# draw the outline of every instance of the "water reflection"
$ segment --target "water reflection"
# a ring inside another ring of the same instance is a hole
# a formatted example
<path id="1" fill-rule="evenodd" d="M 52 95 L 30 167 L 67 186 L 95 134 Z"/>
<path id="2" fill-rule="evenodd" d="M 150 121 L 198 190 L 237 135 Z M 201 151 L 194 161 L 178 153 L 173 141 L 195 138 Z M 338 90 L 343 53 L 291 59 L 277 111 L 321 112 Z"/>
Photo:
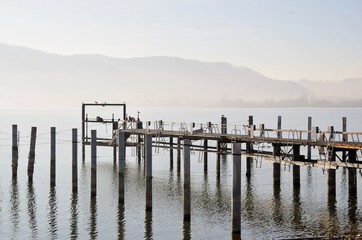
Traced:
<path id="1" fill-rule="evenodd" d="M 348 185 L 349 189 L 348 200 L 348 211 L 350 230 L 351 234 L 355 235 L 358 234 L 358 219 L 357 212 L 358 208 L 357 203 L 357 173 L 355 168 L 348 168 Z"/>
<path id="2" fill-rule="evenodd" d="M 300 195 L 300 185 L 296 184 L 293 188 L 293 213 L 292 222 L 294 227 L 298 230 L 302 229 L 303 228 L 302 217 L 302 211 Z"/>
<path id="3" fill-rule="evenodd" d="M 90 202 L 90 209 L 89 226 L 88 228 L 89 234 L 90 239 L 97 239 L 98 234 L 97 227 L 97 198 L 95 197 L 91 197 Z"/>
<path id="4" fill-rule="evenodd" d="M 183 221 L 183 239 L 186 240 L 190 240 L 191 238 L 191 222 L 189 221 Z"/>
<path id="5" fill-rule="evenodd" d="M 49 232 L 52 239 L 58 238 L 57 237 L 57 203 L 56 192 L 55 187 L 50 187 L 49 198 L 48 196 L 49 204 L 49 211 L 48 216 Z"/>
<path id="6" fill-rule="evenodd" d="M 281 180 L 280 182 L 281 174 L 281 165 L 278 163 L 273 163 L 273 198 L 274 196 L 273 203 L 274 206 L 273 211 L 274 211 L 273 214 L 274 221 L 279 225 L 283 223 L 282 205 L 281 200 L 281 185 L 280 187 Z"/>
<path id="7" fill-rule="evenodd" d="M 152 224 L 152 211 L 145 211 L 145 234 L 144 238 L 148 240 L 149 240 L 153 239 Z"/>
<path id="8" fill-rule="evenodd" d="M 16 234 L 19 229 L 19 225 L 20 217 L 19 213 L 20 209 L 20 205 L 19 196 L 17 179 L 15 178 L 13 178 L 11 183 L 10 194 L 10 218 L 13 225 L 13 229 L 12 231 L 15 236 Z"/>
<path id="9" fill-rule="evenodd" d="M 33 187 L 33 183 L 32 182 L 28 182 L 27 197 L 28 202 L 27 206 L 27 210 L 29 218 L 28 222 L 31 230 L 32 238 L 37 238 L 38 234 L 38 229 L 36 215 L 36 208 L 37 210 L 36 201 L 36 195 Z"/>
<path id="10" fill-rule="evenodd" d="M 70 221 L 70 239 L 77 239 L 78 237 L 78 211 L 77 207 L 78 203 L 78 194 L 77 192 L 73 192 L 71 198 L 70 212 L 71 216 Z"/>
<path id="11" fill-rule="evenodd" d="M 124 204 L 120 203 L 118 205 L 117 221 L 118 223 L 118 233 L 117 235 L 118 239 L 124 239 L 125 235 L 125 208 Z"/>

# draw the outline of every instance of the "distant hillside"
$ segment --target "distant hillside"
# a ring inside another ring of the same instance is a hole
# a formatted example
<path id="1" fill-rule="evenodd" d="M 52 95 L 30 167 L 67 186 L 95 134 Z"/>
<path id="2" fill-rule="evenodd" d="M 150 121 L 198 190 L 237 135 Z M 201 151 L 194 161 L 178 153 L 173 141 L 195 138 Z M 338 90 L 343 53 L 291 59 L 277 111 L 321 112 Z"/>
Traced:
<path id="1" fill-rule="evenodd" d="M 17 106 L 78 106 L 82 101 L 121 102 L 148 105 L 152 104 L 161 105 L 210 105 L 228 102 L 234 105 L 241 101 L 264 101 L 268 99 L 276 101 L 319 94 L 311 82 L 305 81 L 299 82 L 274 80 L 245 67 L 239 67 L 226 63 L 210 63 L 173 57 L 153 57 L 124 59 L 107 57 L 99 55 L 79 55 L 65 56 L 53 54 L 21 47 L 0 44 L 0 74 L 2 94 L 0 96 L 0 106 L 6 106 L 10 104 Z"/>

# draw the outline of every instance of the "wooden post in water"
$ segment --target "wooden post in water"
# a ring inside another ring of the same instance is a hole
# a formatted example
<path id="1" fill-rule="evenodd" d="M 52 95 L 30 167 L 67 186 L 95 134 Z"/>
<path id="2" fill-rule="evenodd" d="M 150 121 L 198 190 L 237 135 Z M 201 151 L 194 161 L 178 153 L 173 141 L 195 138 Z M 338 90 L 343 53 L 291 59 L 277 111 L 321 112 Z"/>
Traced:
<path id="1" fill-rule="evenodd" d="M 233 143 L 233 173 L 232 180 L 233 178 L 232 189 L 232 233 L 235 234 L 240 234 L 241 228 L 241 143 Z"/>
<path id="2" fill-rule="evenodd" d="M 246 177 L 249 178 L 251 177 L 252 168 L 253 162 L 253 157 L 246 157 Z"/>
<path id="3" fill-rule="evenodd" d="M 208 140 L 206 139 L 204 139 L 204 173 L 207 173 L 208 169 Z"/>
<path id="4" fill-rule="evenodd" d="M 35 160 L 35 153 L 36 139 L 36 135 L 37 129 L 36 127 L 32 127 L 31 129 L 31 133 L 30 148 L 28 159 L 28 170 L 27 168 L 28 176 L 28 180 L 31 184 L 33 181 L 34 166 Z"/>
<path id="5" fill-rule="evenodd" d="M 56 129 L 55 127 L 51 127 L 51 137 L 50 142 L 51 148 L 50 165 L 50 186 L 53 187 L 56 185 Z"/>
<path id="6" fill-rule="evenodd" d="M 118 147 L 119 151 L 118 156 L 119 162 L 118 167 L 119 187 L 119 202 L 120 204 L 124 204 L 124 183 L 125 163 L 126 150 L 125 139 L 125 134 L 123 131 L 119 131 L 118 134 Z"/>
<path id="7" fill-rule="evenodd" d="M 145 145 L 146 143 L 145 165 L 146 185 L 146 211 L 152 211 L 152 136 L 150 135 L 145 135 L 145 141 L 146 139 Z"/>
<path id="8" fill-rule="evenodd" d="M 254 130 L 253 121 L 253 116 L 249 116 L 248 121 L 248 136 L 251 138 L 253 135 L 252 131 Z M 252 153 L 253 151 L 253 145 L 251 141 L 246 143 L 246 152 L 248 153 Z"/>
<path id="9" fill-rule="evenodd" d="M 180 173 L 181 169 L 181 165 L 180 167 L 181 163 L 181 141 L 179 137 L 177 139 L 177 173 Z"/>
<path id="10" fill-rule="evenodd" d="M 18 132 L 17 125 L 13 124 L 15 125 L 12 125 L 12 177 L 13 179 L 17 178 L 18 162 Z"/>
<path id="11" fill-rule="evenodd" d="M 281 174 L 280 172 L 281 168 L 281 164 L 279 163 L 273 163 L 273 181 L 274 187 L 275 187 L 279 186 L 280 189 L 280 183 Z"/>
<path id="12" fill-rule="evenodd" d="M 173 167 L 173 137 L 170 137 L 169 144 L 170 142 L 170 168 L 172 171 Z"/>
<path id="13" fill-rule="evenodd" d="M 308 140 L 310 141 L 312 138 L 312 132 L 311 134 L 312 128 L 312 117 L 308 117 Z M 310 160 L 311 160 L 311 145 L 308 145 L 307 148 L 307 159 Z"/>
<path id="14" fill-rule="evenodd" d="M 72 189 L 73 193 L 76 192 L 77 192 L 78 188 L 78 163 L 77 165 L 78 159 L 78 143 L 77 128 L 73 128 L 72 131 Z"/>
<path id="15" fill-rule="evenodd" d="M 142 153 L 141 146 L 142 140 L 141 135 L 138 135 L 137 138 L 137 158 L 138 164 L 141 164 Z M 139 121 L 138 121 L 136 125 L 136 128 L 139 129 L 143 129 L 143 122 Z"/>
<path id="16" fill-rule="evenodd" d="M 348 168 L 348 180 L 349 192 L 349 196 L 357 197 L 357 169 L 355 168 Z"/>
<path id="17" fill-rule="evenodd" d="M 91 197 L 96 197 L 97 193 L 97 131 L 95 130 L 91 130 Z"/>
<path id="18" fill-rule="evenodd" d="M 348 135 L 344 133 L 347 131 L 347 119 L 348 118 L 344 117 L 342 119 L 342 133 L 343 131 L 342 140 L 343 142 L 347 142 L 348 140 Z M 346 155 L 347 157 L 346 151 L 342 151 L 342 159 L 345 160 L 346 160 Z"/>
<path id="19" fill-rule="evenodd" d="M 191 219 L 191 194 L 190 169 L 190 150 L 191 140 L 185 138 L 184 143 L 184 221 L 190 221 Z"/>
<path id="20" fill-rule="evenodd" d="M 300 186 L 300 166 L 298 165 L 293 165 L 293 187 L 295 188 L 299 188 Z"/>
<path id="21" fill-rule="evenodd" d="M 277 129 L 280 130 L 282 129 L 282 118 L 283 117 L 279 116 L 278 117 Z M 282 132 L 280 131 L 278 131 L 277 136 L 278 138 L 282 138 Z"/>
<path id="22" fill-rule="evenodd" d="M 217 179 L 220 179 L 220 163 L 221 149 L 221 145 L 220 141 L 217 141 L 217 152 L 216 167 L 216 175 Z"/>
<path id="23" fill-rule="evenodd" d="M 329 169 L 328 172 L 328 194 L 331 195 L 335 195 L 336 193 L 336 170 L 334 169 Z"/>

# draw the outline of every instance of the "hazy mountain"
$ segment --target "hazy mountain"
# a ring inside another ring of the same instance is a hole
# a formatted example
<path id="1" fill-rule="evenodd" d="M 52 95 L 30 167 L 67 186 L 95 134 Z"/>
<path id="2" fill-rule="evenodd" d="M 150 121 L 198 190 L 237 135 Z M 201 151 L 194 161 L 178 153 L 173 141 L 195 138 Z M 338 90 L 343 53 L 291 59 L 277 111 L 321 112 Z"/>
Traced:
<path id="1" fill-rule="evenodd" d="M 112 58 L 99 55 L 79 55 L 65 56 L 53 54 L 21 47 L 0 44 L 0 77 L 2 93 L 0 97 L 0 106 L 61 106 L 66 105 L 79 106 L 83 102 L 103 101 L 112 102 L 124 102 L 138 104 L 177 105 L 187 104 L 210 105 L 223 103 L 234 105 L 247 101 L 262 101 L 269 99 L 275 101 L 319 94 L 312 82 L 306 81 L 299 82 L 274 80 L 245 67 L 239 67 L 226 63 L 211 63 L 194 60 L 188 60 L 175 57 L 153 57 L 124 59 L 120 58 Z"/>

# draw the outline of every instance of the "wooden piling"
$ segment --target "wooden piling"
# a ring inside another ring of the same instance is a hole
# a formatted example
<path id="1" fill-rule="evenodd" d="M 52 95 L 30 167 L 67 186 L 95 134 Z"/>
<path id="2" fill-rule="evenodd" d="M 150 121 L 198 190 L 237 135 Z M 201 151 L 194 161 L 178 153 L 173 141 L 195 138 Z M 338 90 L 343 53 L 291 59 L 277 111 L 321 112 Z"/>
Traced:
<path id="1" fill-rule="evenodd" d="M 342 133 L 343 131 L 342 140 L 343 142 L 347 142 L 348 140 L 348 135 L 344 133 L 347 132 L 347 119 L 348 118 L 344 117 L 342 119 Z M 347 155 L 346 152 L 347 151 L 342 151 L 342 159 L 345 160 L 346 160 Z"/>
<path id="2" fill-rule="evenodd" d="M 191 140 L 185 138 L 184 143 L 184 221 L 190 221 L 191 219 L 191 194 L 190 169 L 190 150 Z"/>
<path id="3" fill-rule="evenodd" d="M 170 137 L 169 141 L 170 145 L 170 169 L 173 169 L 173 137 Z"/>
<path id="4" fill-rule="evenodd" d="M 220 179 L 220 163 L 221 149 L 221 145 L 220 141 L 217 141 L 217 152 L 216 167 L 216 175 L 217 179 Z"/>
<path id="5" fill-rule="evenodd" d="M 232 232 L 233 234 L 240 233 L 241 229 L 241 144 L 239 143 L 233 143 L 233 171 L 232 200 Z"/>
<path id="6" fill-rule="evenodd" d="M 251 178 L 252 172 L 253 158 L 251 157 L 246 157 L 246 176 L 249 180 L 250 176 Z"/>
<path id="7" fill-rule="evenodd" d="M 312 128 L 312 117 L 308 117 L 308 137 L 307 135 L 308 140 L 311 140 L 312 138 L 312 132 L 311 134 Z M 311 145 L 308 145 L 307 148 L 307 159 L 310 160 L 311 158 Z"/>
<path id="8" fill-rule="evenodd" d="M 126 150 L 125 139 L 125 134 L 123 131 L 119 131 L 118 134 L 118 147 L 119 151 L 118 156 L 119 161 L 118 166 L 119 187 L 119 203 L 124 204 L 124 198 L 125 200 L 124 191 L 124 183 L 125 163 Z"/>
<path id="9" fill-rule="evenodd" d="M 280 163 L 273 163 L 273 181 L 274 187 L 277 186 L 281 187 L 280 186 L 280 184 L 281 172 L 280 174 L 281 167 Z"/>
<path id="10" fill-rule="evenodd" d="M 208 140 L 206 139 L 204 139 L 204 173 L 207 173 L 208 169 Z"/>
<path id="11" fill-rule="evenodd" d="M 97 193 L 97 131 L 95 130 L 91 130 L 91 197 L 96 197 Z"/>
<path id="12" fill-rule="evenodd" d="M 177 173 L 180 173 L 181 169 L 181 165 L 180 167 L 181 163 L 181 141 L 179 136 L 177 139 Z"/>
<path id="13" fill-rule="evenodd" d="M 221 121 L 221 133 L 223 134 L 227 134 L 227 118 L 223 115 L 222 114 Z"/>
<path id="14" fill-rule="evenodd" d="M 328 194 L 331 195 L 335 195 L 336 193 L 336 170 L 334 169 L 329 169 L 328 172 Z"/>
<path id="15" fill-rule="evenodd" d="M 50 141 L 51 145 L 50 164 L 50 186 L 52 187 L 56 185 L 56 129 L 55 127 L 51 127 L 51 137 Z"/>
<path id="16" fill-rule="evenodd" d="M 145 145 L 146 143 L 145 165 L 146 185 L 146 211 L 152 211 L 152 136 L 150 135 L 145 135 L 145 141 L 146 139 Z"/>
<path id="17" fill-rule="evenodd" d="M 349 194 L 351 196 L 357 196 L 357 169 L 355 168 L 348 168 L 348 178 Z"/>
<path id="18" fill-rule="evenodd" d="M 28 179 L 29 183 L 32 183 L 33 181 L 34 166 L 35 160 L 35 153 L 36 139 L 36 135 L 37 129 L 36 127 L 32 127 L 31 130 L 30 148 L 28 159 L 28 170 L 27 168 L 28 175 Z"/>
<path id="19" fill-rule="evenodd" d="M 298 165 L 293 165 L 293 187 L 296 188 L 300 188 L 300 166 Z"/>
<path id="20" fill-rule="evenodd" d="M 282 118 L 283 117 L 279 116 L 278 117 L 277 129 L 280 130 L 282 129 Z M 277 136 L 278 138 L 282 138 L 282 132 L 280 131 L 278 131 Z"/>
<path id="21" fill-rule="evenodd" d="M 248 121 L 248 136 L 251 137 L 253 136 L 254 125 L 253 124 L 253 116 L 249 116 Z M 247 153 L 252 153 L 253 151 L 253 145 L 251 141 L 246 143 L 246 149 Z"/>
<path id="22" fill-rule="evenodd" d="M 73 193 L 76 192 L 77 192 L 78 188 L 78 149 L 78 132 L 77 128 L 73 128 L 72 131 L 72 189 Z"/>
<path id="23" fill-rule="evenodd" d="M 300 151 L 300 145 L 294 145 L 292 146 L 293 152 L 293 160 L 295 161 L 299 161 L 301 160 Z"/>
<path id="24" fill-rule="evenodd" d="M 17 178 L 18 162 L 18 132 L 17 125 L 13 124 L 15 125 L 12 125 L 12 179 Z"/>

